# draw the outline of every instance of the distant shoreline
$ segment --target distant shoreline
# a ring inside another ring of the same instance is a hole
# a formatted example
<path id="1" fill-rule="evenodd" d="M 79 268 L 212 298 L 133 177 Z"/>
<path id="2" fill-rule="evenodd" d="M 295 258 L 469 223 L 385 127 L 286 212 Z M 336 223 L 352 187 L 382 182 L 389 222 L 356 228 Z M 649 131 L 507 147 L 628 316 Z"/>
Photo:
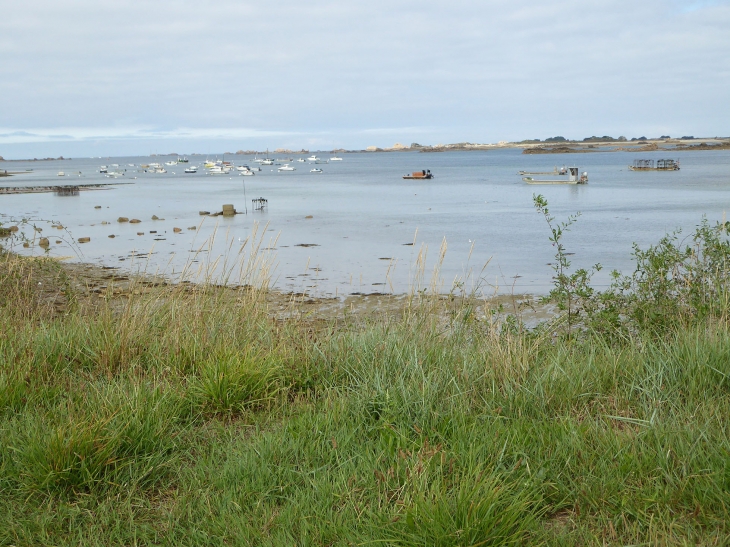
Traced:
<path id="1" fill-rule="evenodd" d="M 122 157 L 191 157 L 196 156 L 207 157 L 252 155 L 289 156 L 315 154 L 353 154 L 413 152 L 430 153 L 457 151 L 484 151 L 510 149 L 522 149 L 524 154 L 549 154 L 605 152 L 640 152 L 663 151 L 672 152 L 695 151 L 713 151 L 730 149 L 730 137 L 696 138 L 688 139 L 654 139 L 618 140 L 560 140 L 507 142 L 503 141 L 495 144 L 486 144 L 463 142 L 450 144 L 422 145 L 414 143 L 408 147 L 397 143 L 392 147 L 383 148 L 372 146 L 365 149 L 357 149 L 349 150 L 343 149 L 310 151 L 304 149 L 296 151 L 285 149 L 278 149 L 273 152 L 266 151 L 244 150 L 214 154 L 193 153 L 182 155 L 177 153 L 123 156 L 103 156 L 103 158 Z M 63 161 L 72 159 L 61 156 L 57 158 L 7 159 L 0 156 L 0 163 Z"/>

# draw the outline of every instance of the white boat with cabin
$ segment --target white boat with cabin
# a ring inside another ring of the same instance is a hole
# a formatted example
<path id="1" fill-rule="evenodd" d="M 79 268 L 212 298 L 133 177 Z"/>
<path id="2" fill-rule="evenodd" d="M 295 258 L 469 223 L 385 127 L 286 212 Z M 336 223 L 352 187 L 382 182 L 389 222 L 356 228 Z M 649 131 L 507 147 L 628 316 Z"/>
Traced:
<path id="1" fill-rule="evenodd" d="M 295 171 L 296 169 L 292 167 L 288 164 L 286 164 L 278 168 L 278 171 Z"/>
<path id="2" fill-rule="evenodd" d="M 568 167 L 568 179 L 535 179 L 531 177 L 523 177 L 523 181 L 532 185 L 553 185 L 562 184 L 571 185 L 588 184 L 588 176 L 587 172 L 580 173 L 578 167 Z"/>

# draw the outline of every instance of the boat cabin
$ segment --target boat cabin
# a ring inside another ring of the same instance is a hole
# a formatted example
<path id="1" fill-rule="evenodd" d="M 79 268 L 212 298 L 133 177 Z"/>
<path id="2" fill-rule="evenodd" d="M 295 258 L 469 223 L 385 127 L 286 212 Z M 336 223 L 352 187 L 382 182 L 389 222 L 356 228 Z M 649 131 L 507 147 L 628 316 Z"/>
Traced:
<path id="1" fill-rule="evenodd" d="M 403 179 L 429 179 L 433 178 L 433 176 L 429 169 L 420 171 L 412 172 L 412 174 L 403 176 Z"/>

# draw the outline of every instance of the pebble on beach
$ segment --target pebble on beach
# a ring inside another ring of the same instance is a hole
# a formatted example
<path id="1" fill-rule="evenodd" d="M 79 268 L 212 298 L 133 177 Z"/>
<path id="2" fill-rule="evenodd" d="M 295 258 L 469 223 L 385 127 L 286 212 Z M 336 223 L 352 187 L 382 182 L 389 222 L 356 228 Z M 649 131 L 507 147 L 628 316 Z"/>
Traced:
<path id="1" fill-rule="evenodd" d="M 93 208 L 97 209 L 101 209 L 101 207 L 102 206 L 98 205 Z"/>
<path id="2" fill-rule="evenodd" d="M 78 244 L 79 243 L 85 243 L 90 242 L 90 237 L 81 237 L 77 239 Z"/>
<path id="3" fill-rule="evenodd" d="M 50 245 L 48 238 L 40 238 L 39 242 L 39 246 L 44 248 L 48 248 Z"/>
<path id="4" fill-rule="evenodd" d="M 132 219 L 128 222 L 130 222 L 130 224 L 134 224 L 141 223 L 141 220 L 137 219 Z"/>
<path id="5" fill-rule="evenodd" d="M 119 217 L 118 220 L 118 222 L 122 223 L 125 222 L 129 222 L 129 218 L 127 217 Z"/>
<path id="6" fill-rule="evenodd" d="M 308 215 L 304 217 L 306 218 L 304 219 L 313 219 L 313 215 Z"/>
<path id="7" fill-rule="evenodd" d="M 182 232 L 182 229 L 177 227 L 174 227 L 173 230 L 174 233 L 178 233 Z"/>
<path id="8" fill-rule="evenodd" d="M 115 235 L 114 234 L 110 234 L 109 236 L 108 234 L 108 238 L 115 238 Z"/>
<path id="9" fill-rule="evenodd" d="M 140 236 L 144 235 L 144 232 L 137 232 L 137 235 Z"/>

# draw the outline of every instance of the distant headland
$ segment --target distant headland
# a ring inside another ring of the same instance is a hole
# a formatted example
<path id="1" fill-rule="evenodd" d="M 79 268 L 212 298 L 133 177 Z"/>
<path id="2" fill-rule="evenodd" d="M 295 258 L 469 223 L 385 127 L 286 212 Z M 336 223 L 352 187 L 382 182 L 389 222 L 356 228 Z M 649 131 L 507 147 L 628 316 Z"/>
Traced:
<path id="1" fill-rule="evenodd" d="M 598 137 L 594 136 L 578 140 L 570 140 L 561 136 L 553 137 L 544 140 L 536 139 L 513 142 L 504 141 L 486 144 L 463 142 L 451 144 L 422 145 L 414 142 L 408 146 L 398 143 L 388 148 L 382 148 L 374 146 L 367 147 L 364 152 L 406 152 L 410 151 L 429 152 L 464 151 L 489 150 L 512 148 L 521 148 L 524 154 L 574 153 L 607 152 L 614 151 L 636 151 L 640 152 L 671 149 L 679 151 L 686 150 L 719 150 L 730 149 L 730 137 L 721 137 L 697 138 L 693 136 L 685 136 L 678 138 L 673 138 L 665 135 L 657 138 L 640 137 L 628 139 L 624 137 L 613 138 L 609 136 Z M 363 152 L 359 150 L 353 150 L 348 152 Z"/>
<path id="2" fill-rule="evenodd" d="M 639 152 L 661 151 L 713 151 L 730 149 L 730 137 L 697 137 L 691 136 L 673 137 L 663 135 L 659 137 L 631 137 L 592 136 L 578 140 L 574 140 L 559 136 L 543 139 L 533 139 L 518 141 L 500 141 L 496 143 L 482 143 L 462 142 L 447 144 L 423 145 L 415 142 L 408 145 L 397 143 L 389 147 L 368 146 L 364 149 L 349 149 L 339 148 L 331 150 L 318 150 L 278 148 L 271 151 L 267 150 L 241 149 L 234 152 L 224 152 L 222 156 L 245 155 L 264 155 L 289 156 L 316 153 L 340 153 L 412 152 L 433 153 L 455 151 L 482 151 L 506 149 L 522 149 L 523 154 L 554 154 L 577 153 L 618 152 L 624 151 Z M 61 156 L 56 158 L 4 159 L 0 154 L 0 162 L 27 161 L 55 161 L 72 159 Z M 181 154 L 173 152 L 166 154 L 150 154 L 150 156 L 164 156 L 181 157 Z M 206 154 L 192 152 L 184 156 L 211 156 Z"/>

